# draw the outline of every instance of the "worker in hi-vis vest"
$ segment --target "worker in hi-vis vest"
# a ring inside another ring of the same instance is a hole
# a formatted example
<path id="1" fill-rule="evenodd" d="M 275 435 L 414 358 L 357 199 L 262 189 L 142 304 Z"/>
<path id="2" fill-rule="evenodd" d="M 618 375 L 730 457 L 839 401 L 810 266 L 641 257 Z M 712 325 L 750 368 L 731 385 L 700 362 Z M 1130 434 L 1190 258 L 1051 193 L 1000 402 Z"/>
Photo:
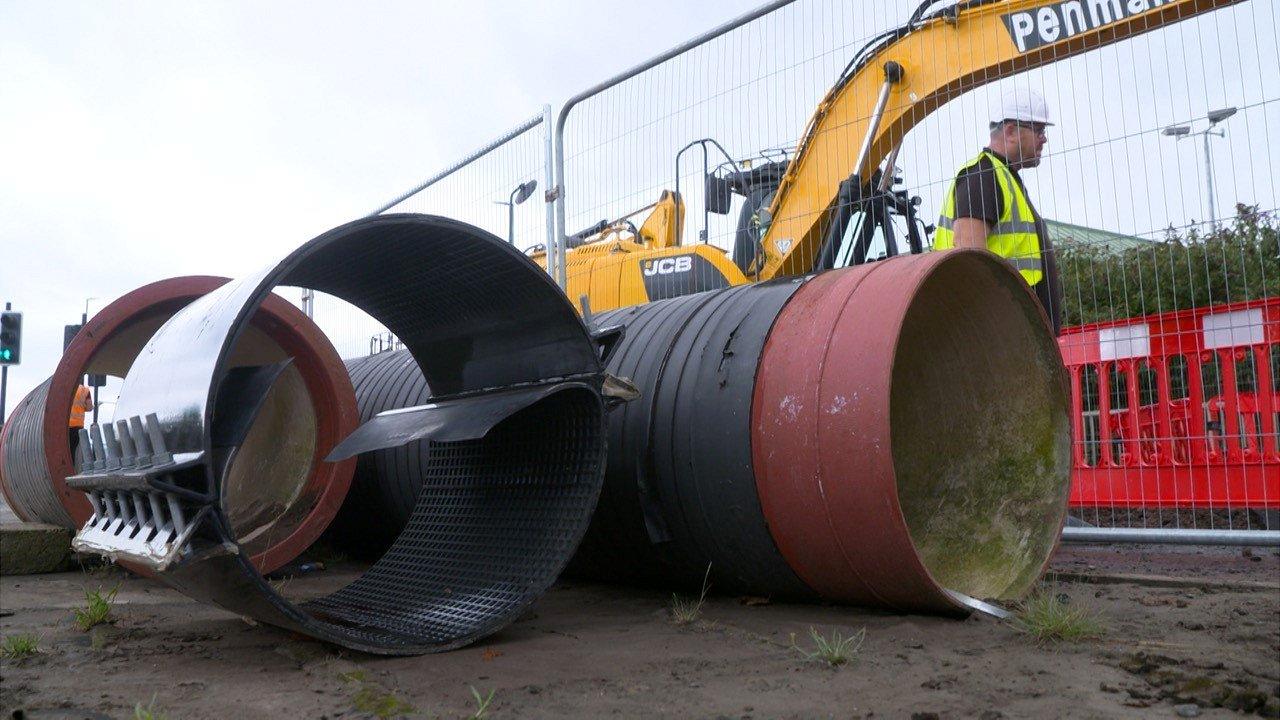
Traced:
<path id="1" fill-rule="evenodd" d="M 1050 320 L 1055 337 L 1060 331 L 1062 320 L 1062 291 L 1052 246 L 1044 221 L 1030 201 L 1019 170 L 1038 166 L 1046 139 L 1046 128 L 1052 125 L 1044 98 L 1030 89 L 1016 89 L 1005 94 L 991 117 L 989 145 L 959 170 L 944 201 L 933 245 L 934 250 L 957 248 L 986 249 L 1004 258 L 1016 268 L 1035 293 Z"/>
<path id="2" fill-rule="evenodd" d="M 86 413 L 93 410 L 93 402 L 89 388 L 83 385 L 78 385 L 71 408 L 69 420 L 68 434 L 69 442 L 73 463 L 78 462 L 78 458 L 76 454 L 80 440 L 79 430 L 84 428 Z"/>

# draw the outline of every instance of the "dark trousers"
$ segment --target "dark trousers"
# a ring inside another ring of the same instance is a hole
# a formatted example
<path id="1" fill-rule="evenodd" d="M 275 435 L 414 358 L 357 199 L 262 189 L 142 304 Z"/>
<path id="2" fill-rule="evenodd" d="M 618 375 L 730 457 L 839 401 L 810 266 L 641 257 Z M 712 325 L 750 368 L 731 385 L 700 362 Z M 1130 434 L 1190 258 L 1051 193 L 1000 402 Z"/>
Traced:
<path id="1" fill-rule="evenodd" d="M 68 427 L 68 436 L 73 466 L 78 468 L 79 464 L 79 458 L 77 451 L 80 440 L 79 432 L 82 428 Z"/>

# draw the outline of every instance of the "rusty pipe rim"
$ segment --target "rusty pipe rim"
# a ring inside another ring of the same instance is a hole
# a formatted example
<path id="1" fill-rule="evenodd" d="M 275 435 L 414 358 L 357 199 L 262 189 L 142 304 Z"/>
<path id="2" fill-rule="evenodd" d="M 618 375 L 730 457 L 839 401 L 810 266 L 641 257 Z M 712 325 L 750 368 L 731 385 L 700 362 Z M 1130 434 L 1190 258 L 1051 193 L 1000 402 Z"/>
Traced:
<path id="1" fill-rule="evenodd" d="M 752 453 L 761 503 L 778 548 L 803 581 L 827 599 L 904 610 L 964 615 L 971 608 L 951 591 L 982 598 L 1017 598 L 1039 578 L 1058 539 L 1069 489 L 1070 430 L 1064 371 L 1044 316 L 1030 290 L 1008 266 L 985 253 L 960 251 L 914 256 L 816 276 L 796 293 L 775 322 L 762 357 L 752 409 Z"/>
<path id="2" fill-rule="evenodd" d="M 296 307 L 274 294 L 266 298 L 249 324 L 274 341 L 293 361 L 306 387 L 317 418 L 315 450 L 310 474 L 301 492 L 312 500 L 312 507 L 289 533 L 253 553 L 252 561 L 261 572 L 269 572 L 298 556 L 318 538 L 336 515 L 351 484 L 355 459 L 334 463 L 322 462 L 324 455 L 358 425 L 358 410 L 345 366 L 322 331 Z M 137 324 L 171 316 L 192 301 L 225 284 L 229 279 L 210 276 L 182 276 L 159 281 L 137 288 L 114 301 L 89 320 L 66 349 L 52 377 L 44 409 L 44 441 L 52 489 L 76 525 L 81 527 L 93 512 L 85 494 L 67 487 L 66 478 L 74 472 L 64 419 L 68 416 L 76 387 L 102 348 Z"/>

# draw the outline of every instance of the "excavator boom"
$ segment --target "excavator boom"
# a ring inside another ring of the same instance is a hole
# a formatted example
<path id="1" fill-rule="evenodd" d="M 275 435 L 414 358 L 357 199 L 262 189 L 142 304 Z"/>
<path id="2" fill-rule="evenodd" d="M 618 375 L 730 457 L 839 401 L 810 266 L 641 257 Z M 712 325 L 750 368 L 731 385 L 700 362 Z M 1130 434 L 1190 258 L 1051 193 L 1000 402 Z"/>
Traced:
<path id="1" fill-rule="evenodd" d="M 877 167 L 911 129 L 943 104 L 976 87 L 1242 1 L 1224 0 L 971 0 L 926 13 L 937 2 L 925 2 L 907 25 L 883 35 L 880 45 L 854 61 L 817 107 L 769 209 L 772 220 L 761 242 L 764 254 L 759 276 L 763 279 L 812 271 L 840 184 L 853 174 L 866 184 Z"/>

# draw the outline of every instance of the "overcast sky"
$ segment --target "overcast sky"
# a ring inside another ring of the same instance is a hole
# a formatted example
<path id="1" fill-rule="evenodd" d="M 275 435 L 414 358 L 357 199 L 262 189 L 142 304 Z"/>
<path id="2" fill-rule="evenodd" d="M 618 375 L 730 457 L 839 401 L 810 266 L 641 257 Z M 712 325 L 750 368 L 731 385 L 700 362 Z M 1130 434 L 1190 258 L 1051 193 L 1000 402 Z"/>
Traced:
<path id="1" fill-rule="evenodd" d="M 78 322 L 88 297 L 90 313 L 140 284 L 182 274 L 242 275 L 273 261 L 320 232 L 368 212 L 535 112 L 759 3 L 749 0 L 712 0 L 708 2 L 565 0 L 561 2 L 175 2 L 54 2 L 0 1 L 0 298 L 24 313 L 23 362 L 10 370 L 7 409 L 52 373 L 62 350 L 62 325 Z"/>
<path id="2" fill-rule="evenodd" d="M 26 314 L 23 364 L 10 370 L 7 409 L 52 373 L 61 352 L 62 327 L 120 295 L 147 282 L 184 274 L 243 275 L 274 261 L 320 232 L 369 212 L 539 110 L 760 4 L 763 0 L 499 2 L 223 2 L 219 3 L 27 2 L 0 0 L 0 298 Z M 1280 82 L 1276 0 L 1249 1 L 1017 79 L 1042 89 L 1058 117 L 1045 165 L 1027 178 L 1040 210 L 1054 218 L 1138 235 L 1205 219 L 1198 147 L 1159 137 L 1159 129 L 1228 104 L 1244 108 L 1218 147 L 1220 207 L 1241 199 L 1275 209 L 1280 158 Z M 762 145 L 794 143 L 831 80 L 866 37 L 904 21 L 915 2 L 850 0 L 848 4 L 805 2 L 688 60 L 619 89 L 610 100 L 581 108 L 572 124 L 570 230 L 650 201 L 669 180 L 674 150 L 696 137 L 716 136 L 735 153 L 752 154 Z M 954 168 L 981 145 L 992 86 L 947 105 L 911 134 L 901 162 L 932 216 Z M 506 211 L 484 198 L 452 214 L 501 234 Z M 521 209 L 518 232 L 535 236 L 543 222 L 537 201 Z M 689 235 L 700 220 L 699 199 L 691 194 Z M 522 149 L 537 170 L 540 136 Z M 425 202 L 404 209 L 442 211 Z"/>

